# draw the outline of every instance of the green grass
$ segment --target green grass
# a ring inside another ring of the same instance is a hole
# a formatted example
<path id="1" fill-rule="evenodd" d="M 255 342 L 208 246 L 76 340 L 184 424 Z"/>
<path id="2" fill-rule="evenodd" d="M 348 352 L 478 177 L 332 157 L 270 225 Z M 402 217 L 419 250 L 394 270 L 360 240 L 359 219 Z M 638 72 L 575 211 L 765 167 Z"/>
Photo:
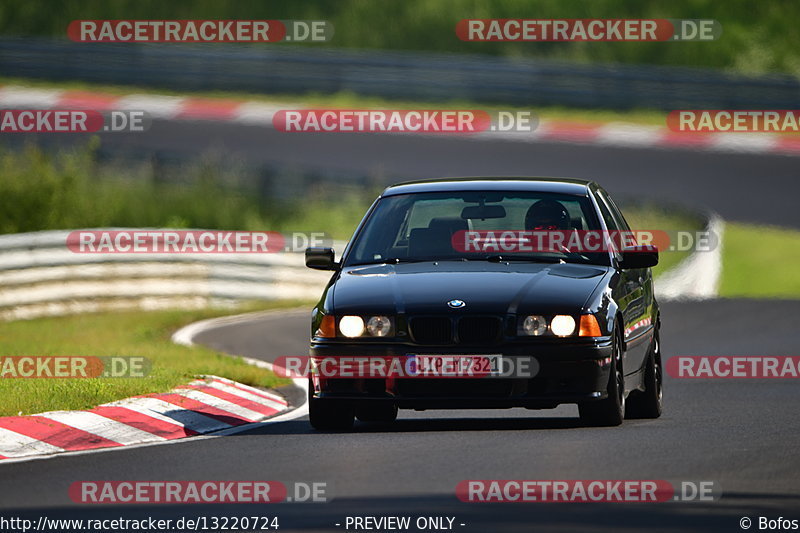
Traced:
<path id="1" fill-rule="evenodd" d="M 37 379 L 0 378 L 0 416 L 35 413 L 53 410 L 85 409 L 104 403 L 136 395 L 168 391 L 175 386 L 187 383 L 196 375 L 213 374 L 258 387 L 274 387 L 289 383 L 269 372 L 202 346 L 186 347 L 171 343 L 170 336 L 175 330 L 189 323 L 211 317 L 231 314 L 231 309 L 223 310 L 132 312 L 81 315 L 8 322 L 0 322 L 0 356 L 35 356 L 58 355 L 103 356 L 143 356 L 150 360 L 151 366 L 149 376 L 142 378 Z M 252 304 L 244 310 L 294 307 L 302 304 L 297 301 Z"/>
<path id="2" fill-rule="evenodd" d="M 800 298 L 800 276 L 797 269 L 800 264 L 800 231 L 775 227 L 750 225 L 737 223 L 727 223 L 724 231 L 722 255 L 723 266 L 720 287 L 720 296 L 734 298 L 738 297 L 755 298 Z"/>
<path id="3" fill-rule="evenodd" d="M 177 177 L 167 181 L 159 169 L 146 165 L 132 167 L 119 162 L 97 163 L 95 138 L 88 146 L 49 153 L 31 144 L 22 150 L 0 149 L 0 233 L 15 233 L 57 229 L 97 227 L 144 227 L 199 228 L 252 231 L 329 231 L 334 238 L 348 238 L 364 210 L 379 192 L 378 188 L 349 188 L 337 185 L 333 195 L 333 187 L 311 187 L 303 196 L 287 199 L 265 198 L 242 181 L 236 169 L 200 164 L 186 165 Z M 288 181 L 295 176 L 280 176 Z"/>
<path id="4" fill-rule="evenodd" d="M 623 210 L 624 216 L 633 230 L 658 230 L 667 232 L 671 235 L 677 231 L 688 231 L 693 232 L 701 230 L 703 226 L 701 219 L 697 216 L 679 209 L 669 208 L 652 204 L 644 204 L 629 207 Z M 659 254 L 659 263 L 653 270 L 655 277 L 674 267 L 689 255 L 689 251 L 678 251 L 662 250 Z"/>

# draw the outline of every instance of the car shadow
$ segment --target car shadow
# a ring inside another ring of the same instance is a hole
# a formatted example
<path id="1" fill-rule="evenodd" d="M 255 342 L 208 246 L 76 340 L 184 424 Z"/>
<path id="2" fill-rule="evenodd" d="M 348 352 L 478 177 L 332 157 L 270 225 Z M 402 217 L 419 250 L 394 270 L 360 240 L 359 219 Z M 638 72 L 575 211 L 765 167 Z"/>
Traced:
<path id="1" fill-rule="evenodd" d="M 356 421 L 352 429 L 344 430 L 323 431 L 312 429 L 306 417 L 274 424 L 268 423 L 252 425 L 246 429 L 227 435 L 228 436 L 265 434 L 276 435 L 287 435 L 339 433 L 343 434 L 354 433 L 417 433 L 421 432 L 506 431 L 572 430 L 577 429 L 600 431 L 619 431 L 620 427 L 598 427 L 588 426 L 577 417 L 516 417 L 512 418 L 401 418 L 391 423 L 367 423 Z M 645 420 L 626 420 L 622 427 L 631 427 L 653 422 Z"/>

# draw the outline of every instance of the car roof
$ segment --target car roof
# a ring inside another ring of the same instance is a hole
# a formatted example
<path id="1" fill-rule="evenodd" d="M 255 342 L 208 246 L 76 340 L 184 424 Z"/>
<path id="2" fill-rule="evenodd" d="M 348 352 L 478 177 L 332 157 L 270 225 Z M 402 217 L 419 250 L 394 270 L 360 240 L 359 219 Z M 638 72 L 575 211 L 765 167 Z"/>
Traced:
<path id="1" fill-rule="evenodd" d="M 570 178 L 536 177 L 462 177 L 460 178 L 444 178 L 412 181 L 395 184 L 385 189 L 381 196 L 432 192 L 471 191 L 515 191 L 548 192 L 577 195 L 587 195 L 591 186 L 596 186 L 593 181 Z"/>

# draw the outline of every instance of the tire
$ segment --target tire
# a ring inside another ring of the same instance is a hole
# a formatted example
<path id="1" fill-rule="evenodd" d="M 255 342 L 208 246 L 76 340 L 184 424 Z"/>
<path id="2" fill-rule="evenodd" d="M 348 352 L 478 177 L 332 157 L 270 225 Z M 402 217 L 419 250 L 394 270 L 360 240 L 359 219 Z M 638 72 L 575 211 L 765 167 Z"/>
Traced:
<path id="1" fill-rule="evenodd" d="M 609 382 L 607 388 L 607 399 L 579 404 L 580 419 L 590 426 L 618 426 L 622 424 L 625 414 L 625 397 L 624 374 L 622 366 L 622 346 L 620 337 L 615 329 L 611 366 L 609 374 Z"/>
<path id="2" fill-rule="evenodd" d="M 346 430 L 352 428 L 354 421 L 354 410 L 351 404 L 339 401 L 316 398 L 312 397 L 313 384 L 309 383 L 309 420 L 312 427 L 317 430 Z"/>
<path id="3" fill-rule="evenodd" d="M 645 391 L 632 394 L 628 401 L 628 409 L 626 413 L 626 418 L 637 419 L 654 419 L 660 417 L 663 409 L 663 368 L 661 363 L 660 340 L 659 330 L 656 330 L 646 366 L 644 379 Z"/>
<path id="4" fill-rule="evenodd" d="M 380 402 L 382 403 L 367 403 L 357 406 L 355 410 L 355 415 L 357 419 L 363 422 L 369 422 L 390 423 L 396 420 L 398 412 L 397 406 L 394 404 Z"/>

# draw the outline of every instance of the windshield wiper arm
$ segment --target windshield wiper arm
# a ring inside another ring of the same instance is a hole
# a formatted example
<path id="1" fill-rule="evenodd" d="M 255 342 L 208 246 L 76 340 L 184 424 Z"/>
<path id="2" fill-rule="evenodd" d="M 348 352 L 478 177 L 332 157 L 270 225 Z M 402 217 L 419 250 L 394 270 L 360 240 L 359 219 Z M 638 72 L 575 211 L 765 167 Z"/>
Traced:
<path id="1" fill-rule="evenodd" d="M 563 258 L 542 256 L 533 256 L 505 255 L 501 255 L 497 254 L 484 257 L 485 258 L 479 258 L 491 262 L 521 261 L 539 263 L 559 263 L 563 262 Z"/>
<path id="2" fill-rule="evenodd" d="M 408 263 L 435 262 L 440 260 L 435 258 L 390 258 L 386 260 L 383 262 L 385 263 L 391 264 Z"/>

